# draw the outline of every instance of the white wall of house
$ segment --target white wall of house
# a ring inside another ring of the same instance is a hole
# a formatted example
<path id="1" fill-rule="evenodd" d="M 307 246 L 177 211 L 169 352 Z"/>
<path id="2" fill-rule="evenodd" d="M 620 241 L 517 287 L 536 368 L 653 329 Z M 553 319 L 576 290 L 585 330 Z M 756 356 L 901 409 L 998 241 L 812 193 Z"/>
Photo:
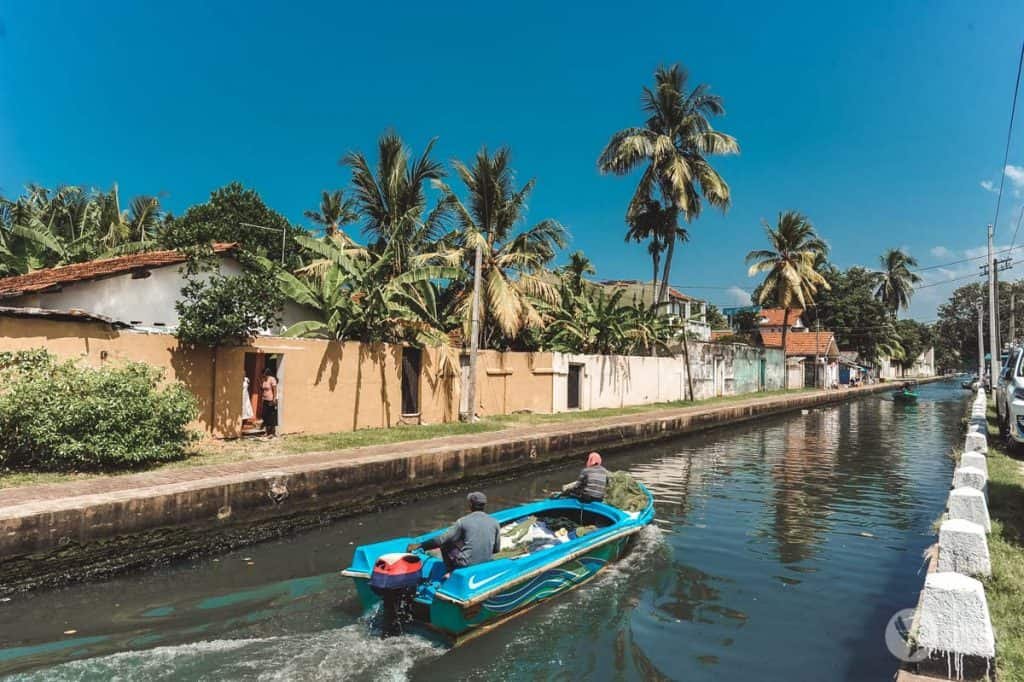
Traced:
<path id="1" fill-rule="evenodd" d="M 682 354 L 672 357 L 583 355 L 577 354 L 554 353 L 552 361 L 553 376 L 552 399 L 553 411 L 559 412 L 575 409 L 568 406 L 570 365 L 580 365 L 579 410 L 621 407 L 684 400 L 688 397 L 686 362 Z M 756 391 L 761 388 L 760 363 L 765 357 L 764 388 L 771 390 L 781 388 L 781 353 L 776 351 L 767 352 L 747 346 L 726 344 L 690 343 L 690 351 L 694 396 L 698 400 L 717 396 Z"/>
<path id="2" fill-rule="evenodd" d="M 32 307 L 60 310 L 76 309 L 103 316 L 138 327 L 172 331 L 177 328 L 178 320 L 175 304 L 185 283 L 182 263 L 148 269 L 149 276 L 137 279 L 128 273 L 63 285 L 62 290 L 45 293 L 33 293 L 1 301 L 3 305 L 15 307 Z M 309 317 L 300 307 L 288 302 L 283 312 L 283 328 Z M 223 275 L 240 275 L 245 271 L 235 259 L 228 257 L 219 257 L 219 272 Z M 204 273 L 201 277 L 206 278 L 210 274 Z"/>
<path id="3" fill-rule="evenodd" d="M 879 376 L 884 379 L 915 378 L 921 378 L 935 376 L 934 346 L 918 356 L 913 366 L 904 372 L 890 357 L 883 357 L 879 362 Z"/>

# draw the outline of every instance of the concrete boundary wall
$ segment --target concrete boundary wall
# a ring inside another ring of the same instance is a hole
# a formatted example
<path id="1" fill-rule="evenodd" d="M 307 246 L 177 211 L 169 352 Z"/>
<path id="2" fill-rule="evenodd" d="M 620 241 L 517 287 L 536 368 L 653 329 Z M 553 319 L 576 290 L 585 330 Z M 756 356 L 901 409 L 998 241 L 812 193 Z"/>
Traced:
<path id="1" fill-rule="evenodd" d="M 577 408 L 583 410 L 641 405 L 659 402 L 683 401 L 689 398 L 686 359 L 681 353 L 672 357 L 552 353 L 552 412 L 562 412 Z M 689 348 L 694 396 L 697 400 L 783 389 L 783 359 L 781 350 L 767 349 L 738 344 L 691 342 Z M 570 369 L 573 365 L 578 367 L 578 405 L 569 406 L 570 385 Z M 803 386 L 802 375 L 800 382 L 790 385 Z"/>
<path id="2" fill-rule="evenodd" d="M 723 406 L 664 410 L 613 418 L 588 420 L 327 453 L 312 453 L 230 464 L 134 475 L 85 482 L 0 490 L 0 594 L 98 577 L 202 553 L 217 552 L 329 522 L 340 517 L 429 494 L 476 479 L 504 476 L 580 456 L 591 449 L 613 450 L 795 410 L 830 405 L 892 388 L 884 384 L 854 389 L 754 398 Z"/>

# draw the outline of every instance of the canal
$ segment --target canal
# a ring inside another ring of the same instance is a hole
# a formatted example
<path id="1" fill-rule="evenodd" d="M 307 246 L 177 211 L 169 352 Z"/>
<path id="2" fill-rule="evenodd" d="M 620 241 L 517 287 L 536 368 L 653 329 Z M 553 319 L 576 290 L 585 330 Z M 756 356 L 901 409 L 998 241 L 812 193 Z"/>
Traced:
<path id="1" fill-rule="evenodd" d="M 337 575 L 358 544 L 390 536 L 418 534 L 439 526 L 463 512 L 463 492 L 347 520 L 298 536 L 98 583 L 14 597 L 0 604 L 0 672 L 20 679 L 61 680 L 253 679 L 258 680 L 503 679 L 852 680 L 888 680 L 898 666 L 884 646 L 884 627 L 894 611 L 915 605 L 923 581 L 922 552 L 934 541 L 932 523 L 942 512 L 953 466 L 947 455 L 960 433 L 965 393 L 950 382 L 922 386 L 917 406 L 894 404 L 887 394 L 690 436 L 606 457 L 608 468 L 629 470 L 650 487 L 657 500 L 656 524 L 645 531 L 629 556 L 598 579 L 452 651 L 416 636 L 381 640 L 371 637 L 348 582 Z M 486 486 L 493 508 L 539 497 L 575 475 L 575 465 Z"/>

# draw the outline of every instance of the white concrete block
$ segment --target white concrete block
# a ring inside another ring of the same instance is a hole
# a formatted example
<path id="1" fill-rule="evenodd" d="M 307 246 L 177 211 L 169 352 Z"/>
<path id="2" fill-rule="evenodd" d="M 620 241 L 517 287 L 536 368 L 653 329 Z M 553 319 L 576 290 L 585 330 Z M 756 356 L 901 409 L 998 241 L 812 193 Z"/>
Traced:
<path id="1" fill-rule="evenodd" d="M 966 520 L 982 526 L 986 532 L 991 532 L 991 524 L 984 493 L 977 489 L 966 487 L 959 487 L 950 492 L 947 504 L 949 518 L 954 520 L 959 519 Z"/>
<path id="2" fill-rule="evenodd" d="M 985 435 L 980 433 L 968 433 L 965 437 L 965 443 L 964 452 L 976 452 L 987 453 L 987 439 Z"/>
<path id="3" fill-rule="evenodd" d="M 994 658 L 994 637 L 983 587 L 979 580 L 953 572 L 935 572 L 927 575 L 919 606 L 915 639 L 918 645 L 932 652 L 941 652 L 955 655 L 958 659 L 964 656 L 975 656 L 988 659 Z"/>
<path id="4" fill-rule="evenodd" d="M 977 524 L 961 519 L 943 521 L 939 533 L 939 546 L 938 571 L 942 572 L 949 571 L 972 576 L 991 576 L 991 561 L 984 528 Z"/>
<path id="5" fill-rule="evenodd" d="M 968 425 L 967 429 L 967 433 L 978 433 L 987 437 L 987 424 L 982 424 L 976 423 L 972 421 Z"/>
<path id="6" fill-rule="evenodd" d="M 976 452 L 971 452 L 962 454 L 959 464 L 960 467 L 968 467 L 980 469 L 984 472 L 987 478 L 988 473 L 987 462 L 987 458 L 984 454 Z"/>
<path id="7" fill-rule="evenodd" d="M 962 464 L 954 470 L 953 481 L 954 488 L 965 487 L 974 488 L 983 492 L 987 491 L 987 475 L 986 471 L 976 467 L 965 466 Z"/>

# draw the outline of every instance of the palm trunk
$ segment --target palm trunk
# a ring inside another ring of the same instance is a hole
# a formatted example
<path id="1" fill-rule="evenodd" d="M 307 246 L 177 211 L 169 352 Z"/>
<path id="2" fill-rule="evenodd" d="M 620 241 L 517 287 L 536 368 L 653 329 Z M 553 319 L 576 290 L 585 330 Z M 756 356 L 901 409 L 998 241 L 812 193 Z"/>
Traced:
<path id="1" fill-rule="evenodd" d="M 785 306 L 784 311 L 782 338 L 781 340 L 782 344 L 784 379 L 784 387 L 789 390 L 789 377 L 786 350 L 786 346 L 789 328 L 788 326 L 789 314 L 789 308 Z"/>
<path id="2" fill-rule="evenodd" d="M 657 288 L 659 265 L 660 258 L 658 252 L 654 252 L 652 255 L 653 274 L 652 279 L 652 308 L 656 307 L 658 293 Z"/>
<path id="3" fill-rule="evenodd" d="M 689 397 L 690 401 L 694 401 L 694 396 L 692 374 L 689 354 L 688 351 L 688 338 L 685 324 L 684 322 L 683 337 L 683 342 L 684 360 L 686 368 Z"/>
<path id="4" fill-rule="evenodd" d="M 658 305 L 667 301 L 670 271 L 676 239 L 673 233 L 668 242 L 662 280 L 659 295 L 657 301 Z"/>

